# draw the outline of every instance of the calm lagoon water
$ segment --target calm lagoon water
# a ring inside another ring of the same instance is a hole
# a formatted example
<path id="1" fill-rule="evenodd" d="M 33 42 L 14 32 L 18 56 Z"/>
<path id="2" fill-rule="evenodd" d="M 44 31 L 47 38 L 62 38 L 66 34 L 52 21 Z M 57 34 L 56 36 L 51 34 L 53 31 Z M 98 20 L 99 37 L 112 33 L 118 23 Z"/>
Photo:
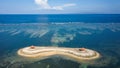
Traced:
<path id="1" fill-rule="evenodd" d="M 75 16 L 61 16 L 65 18 L 57 18 L 57 21 L 55 21 L 56 17 L 53 16 L 52 20 L 51 17 L 43 18 L 38 20 L 38 17 L 30 16 L 30 18 L 25 16 L 24 15 L 20 17 L 21 16 L 16 17 L 8 15 L 9 16 L 4 15 L 0 15 L 0 23 L 1 21 L 0 28 L 0 68 L 120 68 L 120 30 L 119 15 L 111 16 L 111 15 L 104 18 L 104 19 L 101 17 L 104 22 L 103 22 L 98 19 L 100 17 L 98 17 L 95 19 L 93 18 L 95 17 L 94 15 L 91 19 L 91 16 L 83 15 L 83 17 L 79 16 L 76 16 L 76 18 L 73 17 Z M 50 58 L 44 59 L 35 59 L 25 58 L 17 55 L 17 50 L 24 47 L 31 46 L 29 45 L 44 46 L 64 47 L 78 48 L 83 47 L 92 49 L 97 51 L 101 54 L 101 58 L 96 60 L 88 61 L 77 62 L 70 59 L 66 59 L 60 56 L 54 56 Z M 85 16 L 88 16 L 86 17 L 90 19 L 88 21 L 86 24 Z M 68 21 L 62 19 L 67 18 L 65 17 L 69 17 L 68 20 Z M 44 23 L 43 22 L 42 24 L 43 20 L 49 20 Z M 32 19 L 32 20 L 29 24 L 28 22 Z M 93 22 L 94 20 L 96 20 L 94 23 Z M 84 19 L 80 19 L 80 17 L 82 18 Z M 26 18 L 28 18 L 28 20 L 27 20 Z M 112 19 L 112 20 L 110 19 L 111 17 Z M 26 22 L 25 22 L 26 20 L 28 21 Z M 99 21 L 99 22 L 95 22 L 97 21 Z M 104 23 L 106 22 L 107 20 L 107 23 Z M 22 20 L 20 19 L 23 18 Z"/>

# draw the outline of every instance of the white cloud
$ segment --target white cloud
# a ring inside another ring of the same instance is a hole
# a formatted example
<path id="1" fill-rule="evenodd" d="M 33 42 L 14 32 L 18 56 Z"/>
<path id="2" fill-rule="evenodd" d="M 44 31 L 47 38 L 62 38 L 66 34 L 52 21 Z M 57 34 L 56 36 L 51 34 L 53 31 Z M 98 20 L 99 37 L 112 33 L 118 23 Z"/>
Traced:
<path id="1" fill-rule="evenodd" d="M 51 6 L 48 4 L 48 0 L 35 0 L 35 3 L 41 7 L 43 9 L 47 9 L 60 10 L 64 10 L 64 8 L 69 7 L 77 5 L 73 3 L 66 4 L 59 6 Z"/>
<path id="2" fill-rule="evenodd" d="M 52 9 L 59 10 L 64 10 L 65 7 L 75 6 L 77 4 L 65 4 L 61 6 L 56 6 L 52 7 Z"/>

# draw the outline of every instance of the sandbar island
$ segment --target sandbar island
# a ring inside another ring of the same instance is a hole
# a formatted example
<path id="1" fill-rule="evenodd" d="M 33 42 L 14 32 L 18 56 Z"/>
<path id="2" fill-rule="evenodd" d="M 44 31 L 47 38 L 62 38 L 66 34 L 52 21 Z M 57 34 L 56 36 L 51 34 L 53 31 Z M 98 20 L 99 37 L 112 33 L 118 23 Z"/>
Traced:
<path id="1" fill-rule="evenodd" d="M 93 50 L 85 48 L 72 48 L 58 47 L 46 47 L 34 46 L 30 46 L 28 47 L 22 48 L 17 51 L 18 55 L 25 57 L 32 58 L 41 58 L 48 57 L 56 55 L 64 56 L 70 58 L 74 59 L 75 60 L 89 60 L 96 59 L 100 57 L 100 54 L 97 52 Z"/>

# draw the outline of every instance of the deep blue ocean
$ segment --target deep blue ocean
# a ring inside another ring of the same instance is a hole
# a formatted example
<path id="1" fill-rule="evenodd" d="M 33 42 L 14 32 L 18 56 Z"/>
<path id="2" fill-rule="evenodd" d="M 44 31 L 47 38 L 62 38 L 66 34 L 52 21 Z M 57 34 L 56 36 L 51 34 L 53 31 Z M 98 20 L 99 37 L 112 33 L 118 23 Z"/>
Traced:
<path id="1" fill-rule="evenodd" d="M 31 14 L 27 15 L 23 14 L 1 14 L 0 17 L 0 68 L 120 68 L 120 14 L 40 14 L 42 15 L 35 14 Z M 26 47 L 32 45 L 39 46 L 43 46 L 62 47 L 79 48 L 83 47 L 95 50 L 100 53 L 101 57 L 98 59 L 93 60 L 85 62 L 83 60 L 81 63 L 68 59 L 66 59 L 60 56 L 55 56 L 45 59 L 41 60 L 35 59 L 26 58 L 22 57 L 17 54 L 18 49 Z"/>
<path id="2" fill-rule="evenodd" d="M 66 22 L 78 22 L 93 23 L 119 23 L 120 21 L 120 14 L 48 14 L 36 15 L 38 14 L 34 15 L 35 14 L 31 15 L 27 15 L 23 14 L 24 15 L 18 14 L 9 14 L 11 15 L 7 14 L 2 14 L 4 15 L 0 15 L 0 23 L 44 23 L 59 22 L 63 22 L 61 23 Z"/>

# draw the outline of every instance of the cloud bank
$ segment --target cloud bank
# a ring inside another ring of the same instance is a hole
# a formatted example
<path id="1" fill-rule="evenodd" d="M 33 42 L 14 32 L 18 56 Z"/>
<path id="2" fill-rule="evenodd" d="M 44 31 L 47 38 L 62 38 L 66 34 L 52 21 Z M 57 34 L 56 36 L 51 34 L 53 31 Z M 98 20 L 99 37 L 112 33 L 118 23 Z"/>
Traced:
<path id="1" fill-rule="evenodd" d="M 58 6 L 51 6 L 48 4 L 48 0 L 35 0 L 35 3 L 41 7 L 42 9 L 46 9 L 59 10 L 64 10 L 64 8 L 74 6 L 77 4 L 71 3 L 70 3 Z"/>

